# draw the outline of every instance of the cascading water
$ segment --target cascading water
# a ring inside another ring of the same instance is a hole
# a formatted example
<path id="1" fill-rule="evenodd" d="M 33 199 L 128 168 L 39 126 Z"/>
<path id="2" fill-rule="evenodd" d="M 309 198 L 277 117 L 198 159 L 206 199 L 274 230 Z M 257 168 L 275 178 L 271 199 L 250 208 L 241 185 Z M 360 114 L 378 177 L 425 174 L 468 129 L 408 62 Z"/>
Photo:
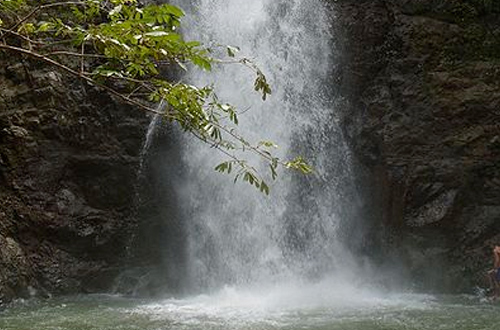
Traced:
<path id="1" fill-rule="evenodd" d="M 342 243 L 345 222 L 353 217 L 356 199 L 348 151 L 336 122 L 336 108 L 327 85 L 328 77 L 335 62 L 327 16 L 320 0 L 192 0 L 188 7 L 179 0 L 178 5 L 189 10 L 189 21 L 185 22 L 187 38 L 240 46 L 244 54 L 251 55 L 268 76 L 274 90 L 270 99 L 264 103 L 252 90 L 252 74 L 237 66 L 219 66 L 210 74 L 194 74 L 185 78 L 199 86 L 215 80 L 219 96 L 248 111 L 240 116 L 240 132 L 251 140 L 270 139 L 279 145 L 279 157 L 303 154 L 316 168 L 316 174 L 308 177 L 285 174 L 272 186 L 272 196 L 266 197 L 244 184 L 232 185 L 231 178 L 216 174 L 212 169 L 222 158 L 216 151 L 184 136 L 185 141 L 177 141 L 175 132 L 158 130 L 172 145 L 183 146 L 183 165 L 179 166 L 179 154 L 157 153 L 152 122 L 145 147 L 153 155 L 150 166 L 144 173 L 154 176 L 158 218 L 152 219 L 158 224 L 163 216 L 170 225 L 161 236 L 165 242 L 147 242 L 159 248 L 167 266 L 160 270 L 171 286 L 183 286 L 189 293 L 181 298 L 153 299 L 149 300 L 95 295 L 32 301 L 21 300 L 0 314 L 0 328 L 21 330 L 35 328 L 41 330 L 66 329 L 252 329 L 294 330 L 301 329 L 397 329 L 414 330 L 497 329 L 500 322 L 498 307 L 484 303 L 472 296 L 439 297 L 413 294 L 396 294 L 366 289 L 366 281 L 358 287 L 352 283 L 358 272 Z M 155 197 L 148 194 L 144 208 L 148 210 Z"/>
<path id="2" fill-rule="evenodd" d="M 340 242 L 339 227 L 347 209 L 346 193 L 352 191 L 349 155 L 336 122 L 335 105 L 330 99 L 327 81 L 335 63 L 327 12 L 321 0 L 252 0 L 198 0 L 191 3 L 188 9 L 182 1 L 176 4 L 189 12 L 184 23 L 186 39 L 201 40 L 205 45 L 226 44 L 241 47 L 241 53 L 252 58 L 265 73 L 273 89 L 271 97 L 264 103 L 253 90 L 252 73 L 239 65 L 219 65 L 209 75 L 198 71 L 184 78 L 199 86 L 215 82 L 218 96 L 245 111 L 240 117 L 239 132 L 252 142 L 271 139 L 280 147 L 275 151 L 279 157 L 285 158 L 298 154 L 305 156 L 315 169 L 315 175 L 305 178 L 284 173 L 272 187 L 271 197 L 262 196 L 253 188 L 240 184 L 233 185 L 230 178 L 216 174 L 212 168 L 224 159 L 214 150 L 193 139 L 186 138 L 184 150 L 185 175 L 177 183 L 187 235 L 187 259 L 183 284 L 188 290 L 196 292 L 217 289 L 228 285 L 240 286 L 267 285 L 288 282 L 317 280 L 333 274 L 337 279 L 352 269 L 348 255 Z"/>

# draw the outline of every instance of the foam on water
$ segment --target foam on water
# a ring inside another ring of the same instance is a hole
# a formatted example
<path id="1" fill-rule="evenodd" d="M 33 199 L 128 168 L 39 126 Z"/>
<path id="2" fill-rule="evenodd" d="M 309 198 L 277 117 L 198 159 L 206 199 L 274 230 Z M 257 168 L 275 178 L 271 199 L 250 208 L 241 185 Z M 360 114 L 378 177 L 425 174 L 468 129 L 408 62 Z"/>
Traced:
<path id="1" fill-rule="evenodd" d="M 143 300 L 116 296 L 90 295 L 71 297 L 62 297 L 46 300 L 19 301 L 0 311 L 0 329 L 13 330 L 35 329 L 40 330 L 72 330 L 79 329 L 112 330 L 181 330 L 210 329 L 287 330 L 310 329 L 349 330 L 382 330 L 386 329 L 403 330 L 468 330 L 473 329 L 496 330 L 500 322 L 500 304 L 479 303 L 479 296 L 445 296 L 435 297 L 426 295 L 404 294 L 395 295 L 364 289 L 359 291 L 343 289 L 341 283 L 319 283 L 315 286 L 287 285 L 271 288 L 261 287 L 257 288 L 227 287 L 208 295 L 199 295 L 183 299 Z M 323 297 L 316 301 L 313 296 Z"/>
<path id="2" fill-rule="evenodd" d="M 302 326 L 311 327 L 316 323 L 322 323 L 326 324 L 348 320 L 364 319 L 373 315 L 389 314 L 393 311 L 422 311 L 434 309 L 437 305 L 434 297 L 429 295 L 401 294 L 390 294 L 364 288 L 354 288 L 346 283 L 340 283 L 335 279 L 328 279 L 313 285 L 301 283 L 290 283 L 282 285 L 250 287 L 226 287 L 217 292 L 183 299 L 167 299 L 159 302 L 143 305 L 129 312 L 134 314 L 145 315 L 155 320 L 169 320 L 178 324 L 191 325 L 205 325 L 209 324 L 239 327 L 243 327 L 261 324 L 284 327 L 289 326 L 298 327 Z"/>

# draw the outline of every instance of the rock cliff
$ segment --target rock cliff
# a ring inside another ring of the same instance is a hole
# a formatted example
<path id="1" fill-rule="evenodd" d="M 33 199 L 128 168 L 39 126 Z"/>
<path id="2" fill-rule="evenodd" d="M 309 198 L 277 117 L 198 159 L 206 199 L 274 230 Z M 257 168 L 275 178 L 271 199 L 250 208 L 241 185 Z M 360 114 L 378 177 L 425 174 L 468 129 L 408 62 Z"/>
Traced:
<path id="1" fill-rule="evenodd" d="M 345 103 L 344 128 L 358 162 L 358 171 L 365 195 L 367 220 L 373 235 L 360 250 L 374 251 L 386 267 L 400 269 L 407 273 L 416 287 L 446 291 L 464 291 L 483 284 L 484 272 L 492 264 L 491 245 L 500 241 L 500 6 L 494 2 L 482 1 L 379 0 L 363 1 L 333 1 L 336 18 L 334 23 L 341 62 L 334 77 Z"/>
<path id="2" fill-rule="evenodd" d="M 16 297 L 53 293 L 62 294 L 105 290 L 118 270 L 118 261 L 123 260 L 133 220 L 136 174 L 141 146 L 147 124 L 147 117 L 135 109 L 120 105 L 103 92 L 54 71 L 49 67 L 18 58 L 9 58 L 2 52 L 0 59 L 0 304 Z"/>

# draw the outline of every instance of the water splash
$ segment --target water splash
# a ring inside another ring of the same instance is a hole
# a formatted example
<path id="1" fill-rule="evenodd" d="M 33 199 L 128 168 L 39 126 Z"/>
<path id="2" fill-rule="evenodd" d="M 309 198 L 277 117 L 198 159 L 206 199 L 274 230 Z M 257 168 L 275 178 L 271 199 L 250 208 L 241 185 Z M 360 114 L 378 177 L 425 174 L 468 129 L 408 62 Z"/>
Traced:
<path id="1" fill-rule="evenodd" d="M 382 315 L 391 317 L 392 312 L 397 315 L 404 311 L 415 313 L 427 312 L 439 307 L 434 297 L 426 295 L 412 295 L 398 294 L 386 295 L 383 299 L 380 292 L 361 290 L 355 291 L 337 281 L 330 283 L 324 281 L 311 286 L 306 291 L 299 283 L 288 283 L 271 287 L 261 286 L 246 290 L 229 287 L 224 288 L 216 294 L 194 296 L 180 300 L 172 299 L 141 305 L 132 312 L 138 315 L 146 315 L 156 321 L 169 320 L 177 324 L 187 325 L 188 328 L 207 327 L 234 329 L 298 329 L 331 328 L 338 329 L 331 324 L 356 323 L 365 318 L 372 319 L 370 324 L 377 324 L 376 320 Z"/>

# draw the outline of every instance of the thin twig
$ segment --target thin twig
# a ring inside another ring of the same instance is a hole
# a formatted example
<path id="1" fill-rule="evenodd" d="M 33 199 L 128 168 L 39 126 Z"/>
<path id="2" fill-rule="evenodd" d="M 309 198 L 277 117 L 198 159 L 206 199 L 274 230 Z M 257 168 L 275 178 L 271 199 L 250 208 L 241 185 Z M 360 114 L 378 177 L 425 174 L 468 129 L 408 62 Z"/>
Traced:
<path id="1" fill-rule="evenodd" d="M 62 55 L 72 56 L 86 58 L 86 57 L 91 58 L 109 59 L 110 58 L 102 55 L 94 54 L 83 54 L 66 51 L 54 51 L 52 52 L 43 54 L 43 56 Z M 84 71 L 83 69 L 82 72 Z"/>
<path id="2" fill-rule="evenodd" d="M 66 40 L 63 40 L 55 42 L 45 42 L 41 43 L 40 49 L 51 47 L 59 45 L 69 44 L 73 43 L 73 42 L 78 39 L 70 39 Z"/>
<path id="3" fill-rule="evenodd" d="M 84 62 L 86 55 L 84 49 L 85 51 L 85 43 L 82 42 L 81 49 L 81 54 L 80 69 L 80 73 L 83 73 L 84 71 Z"/>
<path id="4" fill-rule="evenodd" d="M 103 89 L 115 96 L 130 104 L 138 107 L 144 111 L 161 115 L 165 114 L 158 112 L 158 111 L 147 106 L 142 103 L 128 97 L 107 86 L 104 85 L 91 78 L 68 67 L 50 58 L 40 54 L 21 48 L 4 44 L 0 44 L 0 49 L 3 49 L 20 53 L 24 54 L 42 61 L 55 66 L 72 75 L 80 78 L 86 81 L 90 84 Z"/>
<path id="5" fill-rule="evenodd" d="M 192 131 L 191 133 L 198 139 L 204 143 L 208 143 L 212 148 L 216 149 L 223 154 L 232 159 L 232 161 L 236 163 L 241 167 L 244 172 L 245 169 L 249 169 L 254 172 L 254 175 L 260 178 L 261 182 L 262 180 L 262 176 L 253 166 L 249 166 L 243 161 L 237 157 L 233 154 L 222 148 L 219 143 L 215 141 L 209 137 L 203 137 L 198 134 L 198 132 Z"/>
<path id="6" fill-rule="evenodd" d="M 145 86 L 140 85 L 138 86 L 131 92 L 129 94 L 127 97 L 129 97 L 129 98 L 133 95 L 143 87 Z"/>
<path id="7" fill-rule="evenodd" d="M 67 2 L 61 2 L 43 5 L 41 5 L 32 10 L 31 12 L 11 27 L 10 26 L 9 30 L 14 30 L 23 23 L 30 19 L 31 17 L 41 10 L 53 7 L 63 6 L 72 5 L 86 5 L 86 3 L 84 2 L 73 1 L 69 1 Z"/>
<path id="8" fill-rule="evenodd" d="M 21 34 L 11 30 L 2 28 L 0 26 L 0 31 L 10 34 L 11 34 L 24 40 L 30 43 L 39 45 L 43 45 L 44 43 L 39 41 L 33 40 Z"/>

